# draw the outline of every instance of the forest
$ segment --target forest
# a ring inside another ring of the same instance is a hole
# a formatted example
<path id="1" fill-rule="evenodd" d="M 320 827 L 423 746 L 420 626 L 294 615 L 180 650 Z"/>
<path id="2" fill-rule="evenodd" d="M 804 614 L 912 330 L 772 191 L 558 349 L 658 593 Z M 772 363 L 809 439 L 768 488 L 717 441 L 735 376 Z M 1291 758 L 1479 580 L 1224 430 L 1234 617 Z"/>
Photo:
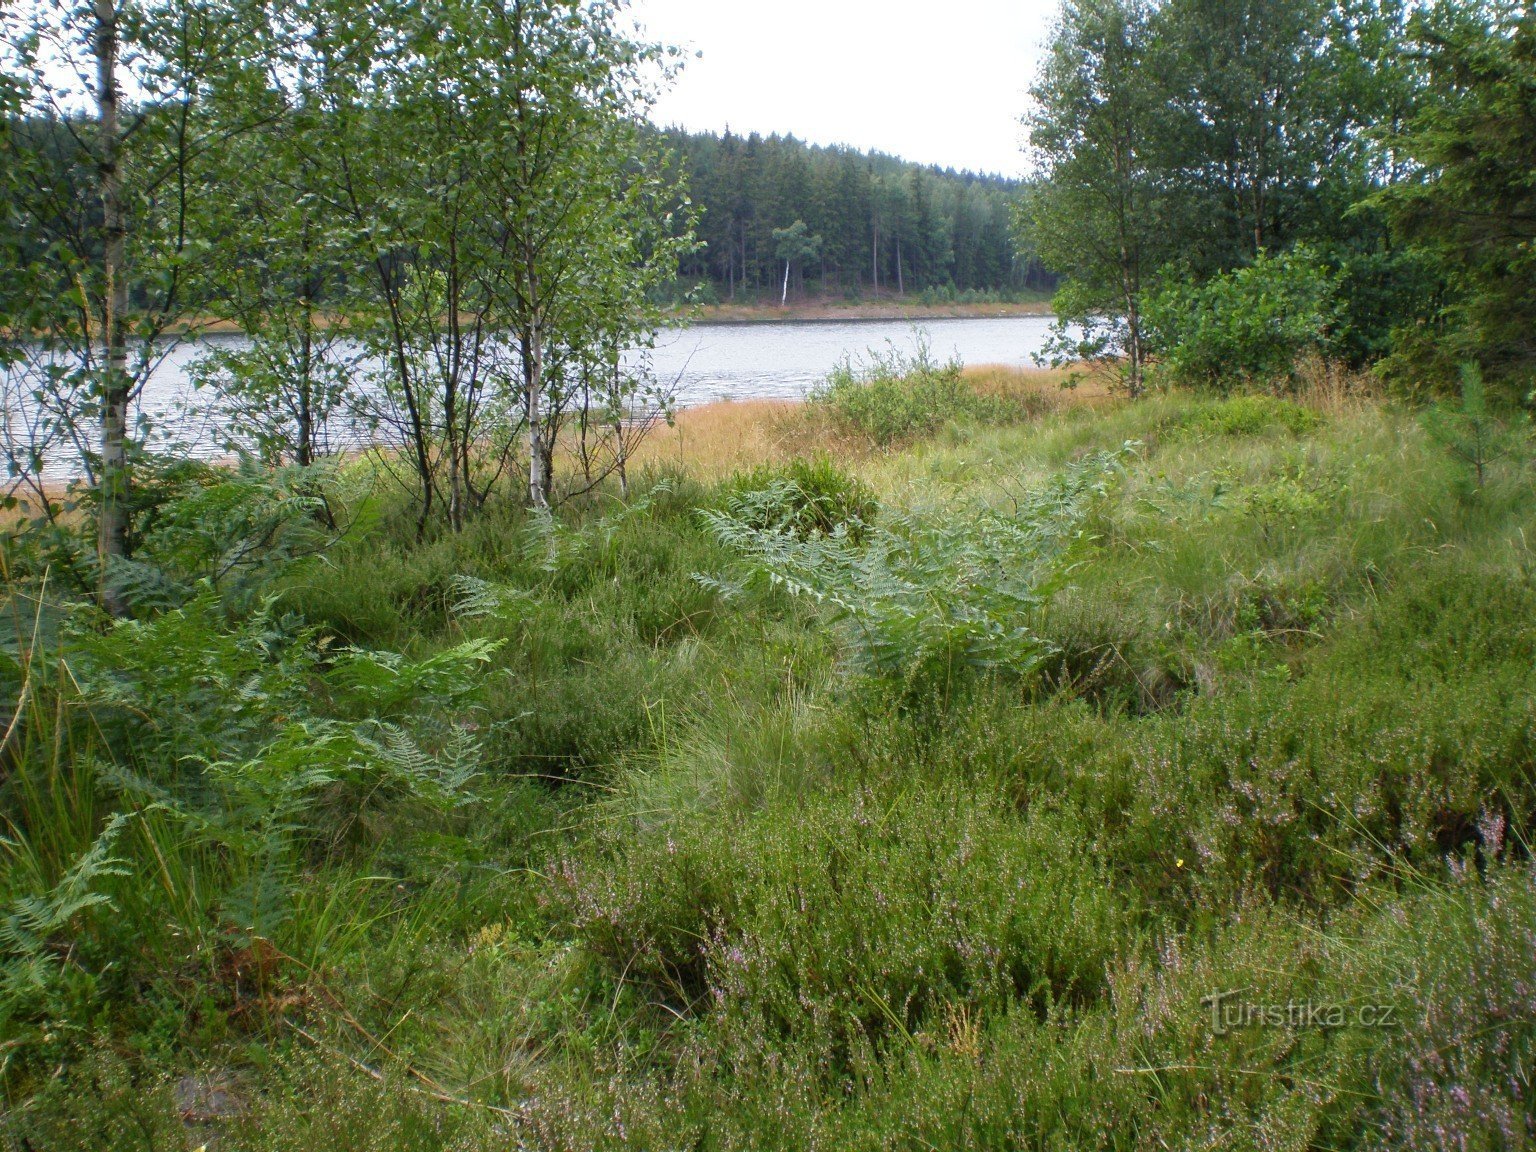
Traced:
<path id="1" fill-rule="evenodd" d="M 0 10 L 0 1126 L 5 1149 L 290 1152 L 648 1149 L 1526 1150 L 1536 1145 L 1536 458 L 1536 9 L 1506 0 L 1062 0 L 1021 115 L 1031 176 L 1020 185 L 777 136 L 692 135 L 650 122 L 683 61 L 602 0 L 16 0 Z M 1054 335 L 1036 368 L 961 363 L 925 336 L 841 359 L 802 399 L 679 406 L 647 354 L 692 301 L 907 295 L 945 301 L 1050 289 Z M 202 346 L 189 406 L 160 416 L 142 401 L 161 363 Z M 190 427 L 213 428 L 217 454 L 189 450 Z"/>
<path id="2" fill-rule="evenodd" d="M 1020 250 L 1014 239 L 1014 213 L 1020 185 L 1002 178 L 934 169 L 848 148 L 807 146 L 791 137 L 666 133 L 669 146 L 683 161 L 689 195 L 701 213 L 697 231 L 701 246 L 680 262 L 683 280 L 707 282 L 706 302 L 759 294 L 781 300 L 788 290 L 802 297 L 807 291 L 850 299 L 912 293 L 933 300 L 953 300 L 957 294 L 1004 296 L 1024 290 L 1042 291 L 1054 286 L 1054 278 Z"/>

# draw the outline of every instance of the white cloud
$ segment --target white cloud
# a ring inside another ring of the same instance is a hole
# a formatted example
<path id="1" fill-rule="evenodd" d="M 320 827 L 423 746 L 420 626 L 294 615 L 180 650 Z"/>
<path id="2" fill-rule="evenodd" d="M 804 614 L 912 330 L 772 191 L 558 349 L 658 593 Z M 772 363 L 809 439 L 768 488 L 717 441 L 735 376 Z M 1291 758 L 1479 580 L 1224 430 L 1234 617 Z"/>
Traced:
<path id="1" fill-rule="evenodd" d="M 1058 8 L 1057 0 L 951 0 L 946 4 L 883 0 L 777 0 L 769 6 L 728 0 L 636 0 L 630 11 L 651 38 L 699 53 L 655 110 L 656 121 L 698 129 L 791 133 L 810 142 L 878 149 L 919 162 L 1019 175 L 1024 171 L 1019 120 L 1042 47 Z"/>

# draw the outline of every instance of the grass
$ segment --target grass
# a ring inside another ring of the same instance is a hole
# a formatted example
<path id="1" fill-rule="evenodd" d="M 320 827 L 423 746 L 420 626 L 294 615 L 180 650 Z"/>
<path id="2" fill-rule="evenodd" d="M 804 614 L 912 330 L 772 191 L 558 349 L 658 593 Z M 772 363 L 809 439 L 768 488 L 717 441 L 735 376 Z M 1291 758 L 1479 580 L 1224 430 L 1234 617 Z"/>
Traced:
<path id="1" fill-rule="evenodd" d="M 280 566 L 255 611 L 206 595 L 123 631 L 86 615 L 45 630 L 20 611 L 0 676 L 28 693 L 0 786 L 5 872 L 0 887 L 0 1047 L 7 1106 L 0 1133 L 21 1148 L 167 1148 L 187 1139 L 252 1150 L 531 1148 L 1521 1148 L 1533 1142 L 1527 1078 L 1536 1049 L 1536 880 L 1528 848 L 1536 815 L 1536 477 L 1528 444 L 1492 464 L 1481 487 L 1415 415 L 1320 375 L 1299 399 L 1157 395 L 1133 404 L 1037 373 L 968 371 L 965 387 L 993 398 L 883 447 L 816 406 L 727 404 L 687 412 L 647 444 L 628 504 L 604 494 L 543 521 L 506 506 L 421 544 L 384 512 L 328 553 Z M 1024 526 L 990 545 L 1022 548 L 1052 480 L 1093 452 L 1118 460 L 1074 509 L 1068 540 L 1033 563 L 1018 622 L 1044 645 L 1038 665 L 911 672 L 857 664 L 836 610 L 743 577 L 751 559 L 710 526 L 766 484 L 804 561 L 823 564 L 858 523 L 853 550 L 910 547 L 910 616 L 922 623 L 953 607 L 922 550 L 993 523 Z M 114 812 L 126 820 L 83 889 L 103 900 L 70 912 L 67 882 Z"/>

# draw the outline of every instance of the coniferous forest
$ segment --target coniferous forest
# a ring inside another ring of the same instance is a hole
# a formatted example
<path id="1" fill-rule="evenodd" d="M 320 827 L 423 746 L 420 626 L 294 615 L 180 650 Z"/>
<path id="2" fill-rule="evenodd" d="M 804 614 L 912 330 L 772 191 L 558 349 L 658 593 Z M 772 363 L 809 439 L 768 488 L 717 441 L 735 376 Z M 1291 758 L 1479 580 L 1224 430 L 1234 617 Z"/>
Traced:
<path id="1" fill-rule="evenodd" d="M 1060 0 L 1019 108 L 1029 179 L 1014 183 L 776 135 L 691 134 L 652 123 L 682 58 L 608 0 L 0 0 L 0 1148 L 7 1152 L 429 1152 L 639 1150 L 1530 1152 L 1536 1139 L 1536 8 L 1525 0 Z M 922 329 L 870 351 L 844 346 L 799 400 L 749 390 L 687 408 L 657 364 L 664 345 L 749 336 L 763 364 L 865 325 L 792 323 L 790 301 L 864 300 L 1048 340 L 1034 366 L 965 363 Z M 775 321 L 673 332 L 731 299 Z M 1006 316 L 998 301 L 1049 293 L 1052 317 Z"/>
<path id="2" fill-rule="evenodd" d="M 701 213 L 697 233 L 703 245 L 680 263 L 682 277 L 710 283 L 709 299 L 737 299 L 744 294 L 768 293 L 779 299 L 789 256 L 790 290 L 800 296 L 807 290 L 847 297 L 927 293 L 929 299 L 953 299 L 958 292 L 1003 294 L 1052 287 L 1054 280 L 1039 263 L 1020 253 L 1014 234 L 1014 215 L 1021 185 L 1001 178 L 927 168 L 890 157 L 842 148 L 811 147 L 793 138 L 675 133 L 666 139 L 685 164 L 688 192 Z M 787 231 L 803 224 L 803 235 L 786 240 Z"/>

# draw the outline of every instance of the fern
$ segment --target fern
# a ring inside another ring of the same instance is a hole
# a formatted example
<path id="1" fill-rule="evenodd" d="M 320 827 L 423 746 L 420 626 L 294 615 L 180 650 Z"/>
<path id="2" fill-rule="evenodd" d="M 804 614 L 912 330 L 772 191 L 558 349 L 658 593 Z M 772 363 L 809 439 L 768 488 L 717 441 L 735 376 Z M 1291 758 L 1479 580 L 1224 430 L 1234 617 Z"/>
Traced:
<path id="1" fill-rule="evenodd" d="M 373 732 L 360 733 L 360 746 L 370 755 L 373 765 L 389 779 L 417 798 L 441 807 L 459 807 L 474 800 L 469 787 L 481 773 L 483 748 L 472 731 L 455 724 L 437 752 L 428 753 L 410 732 L 396 725 L 378 724 Z"/>
<path id="2" fill-rule="evenodd" d="M 561 559 L 561 546 L 559 524 L 548 509 L 535 509 L 523 530 L 522 549 L 524 559 L 537 565 L 544 573 L 552 575 L 559 570 Z"/>
<path id="3" fill-rule="evenodd" d="M 465 619 L 492 619 L 505 622 L 513 622 L 523 619 L 535 603 L 535 598 L 528 592 L 465 575 L 453 577 L 453 587 L 456 598 L 452 607 L 453 615 Z"/>
<path id="4" fill-rule="evenodd" d="M 94 842 L 67 870 L 50 891 L 15 897 L 0 915 L 0 996 L 6 1000 L 47 987 L 59 964 L 49 945 L 81 913 L 96 907 L 110 907 L 110 898 L 98 888 L 105 878 L 127 876 L 129 872 L 126 862 L 110 854 L 130 816 L 120 813 L 112 816 Z"/>
<path id="5" fill-rule="evenodd" d="M 421 713 L 433 707 L 453 707 L 461 702 L 478 687 L 477 673 L 502 645 L 500 641 L 476 638 L 415 663 L 393 653 L 353 649 L 339 656 L 329 679 L 340 692 L 338 701 L 360 714 L 374 717 L 402 713 Z"/>
<path id="6" fill-rule="evenodd" d="M 266 469 L 246 459 L 234 471 L 198 465 L 172 465 L 162 498 L 142 512 L 137 527 L 140 537 L 132 560 L 113 560 L 107 577 L 138 614 L 165 611 L 188 602 L 204 583 L 236 603 L 247 603 L 298 560 L 321 553 L 337 539 L 324 490 L 335 482 L 332 465 Z"/>
<path id="7" fill-rule="evenodd" d="M 761 528 L 760 509 L 780 499 L 782 492 L 743 493 L 722 510 L 702 513 L 717 538 L 746 558 L 743 583 L 757 582 L 816 600 L 843 631 L 850 663 L 857 672 L 909 682 L 927 672 L 946 674 L 958 668 L 997 669 L 1028 676 L 1054 649 L 1028 626 L 1031 612 L 1057 586 L 1087 514 L 1118 471 L 1121 454 L 1100 454 L 1074 464 L 1045 486 L 1015 499 L 1012 513 L 985 506 L 926 514 L 886 512 L 855 541 L 846 525 L 828 535 L 800 538 L 785 528 Z M 700 583 L 717 589 L 731 586 L 721 577 L 695 576 Z"/>

